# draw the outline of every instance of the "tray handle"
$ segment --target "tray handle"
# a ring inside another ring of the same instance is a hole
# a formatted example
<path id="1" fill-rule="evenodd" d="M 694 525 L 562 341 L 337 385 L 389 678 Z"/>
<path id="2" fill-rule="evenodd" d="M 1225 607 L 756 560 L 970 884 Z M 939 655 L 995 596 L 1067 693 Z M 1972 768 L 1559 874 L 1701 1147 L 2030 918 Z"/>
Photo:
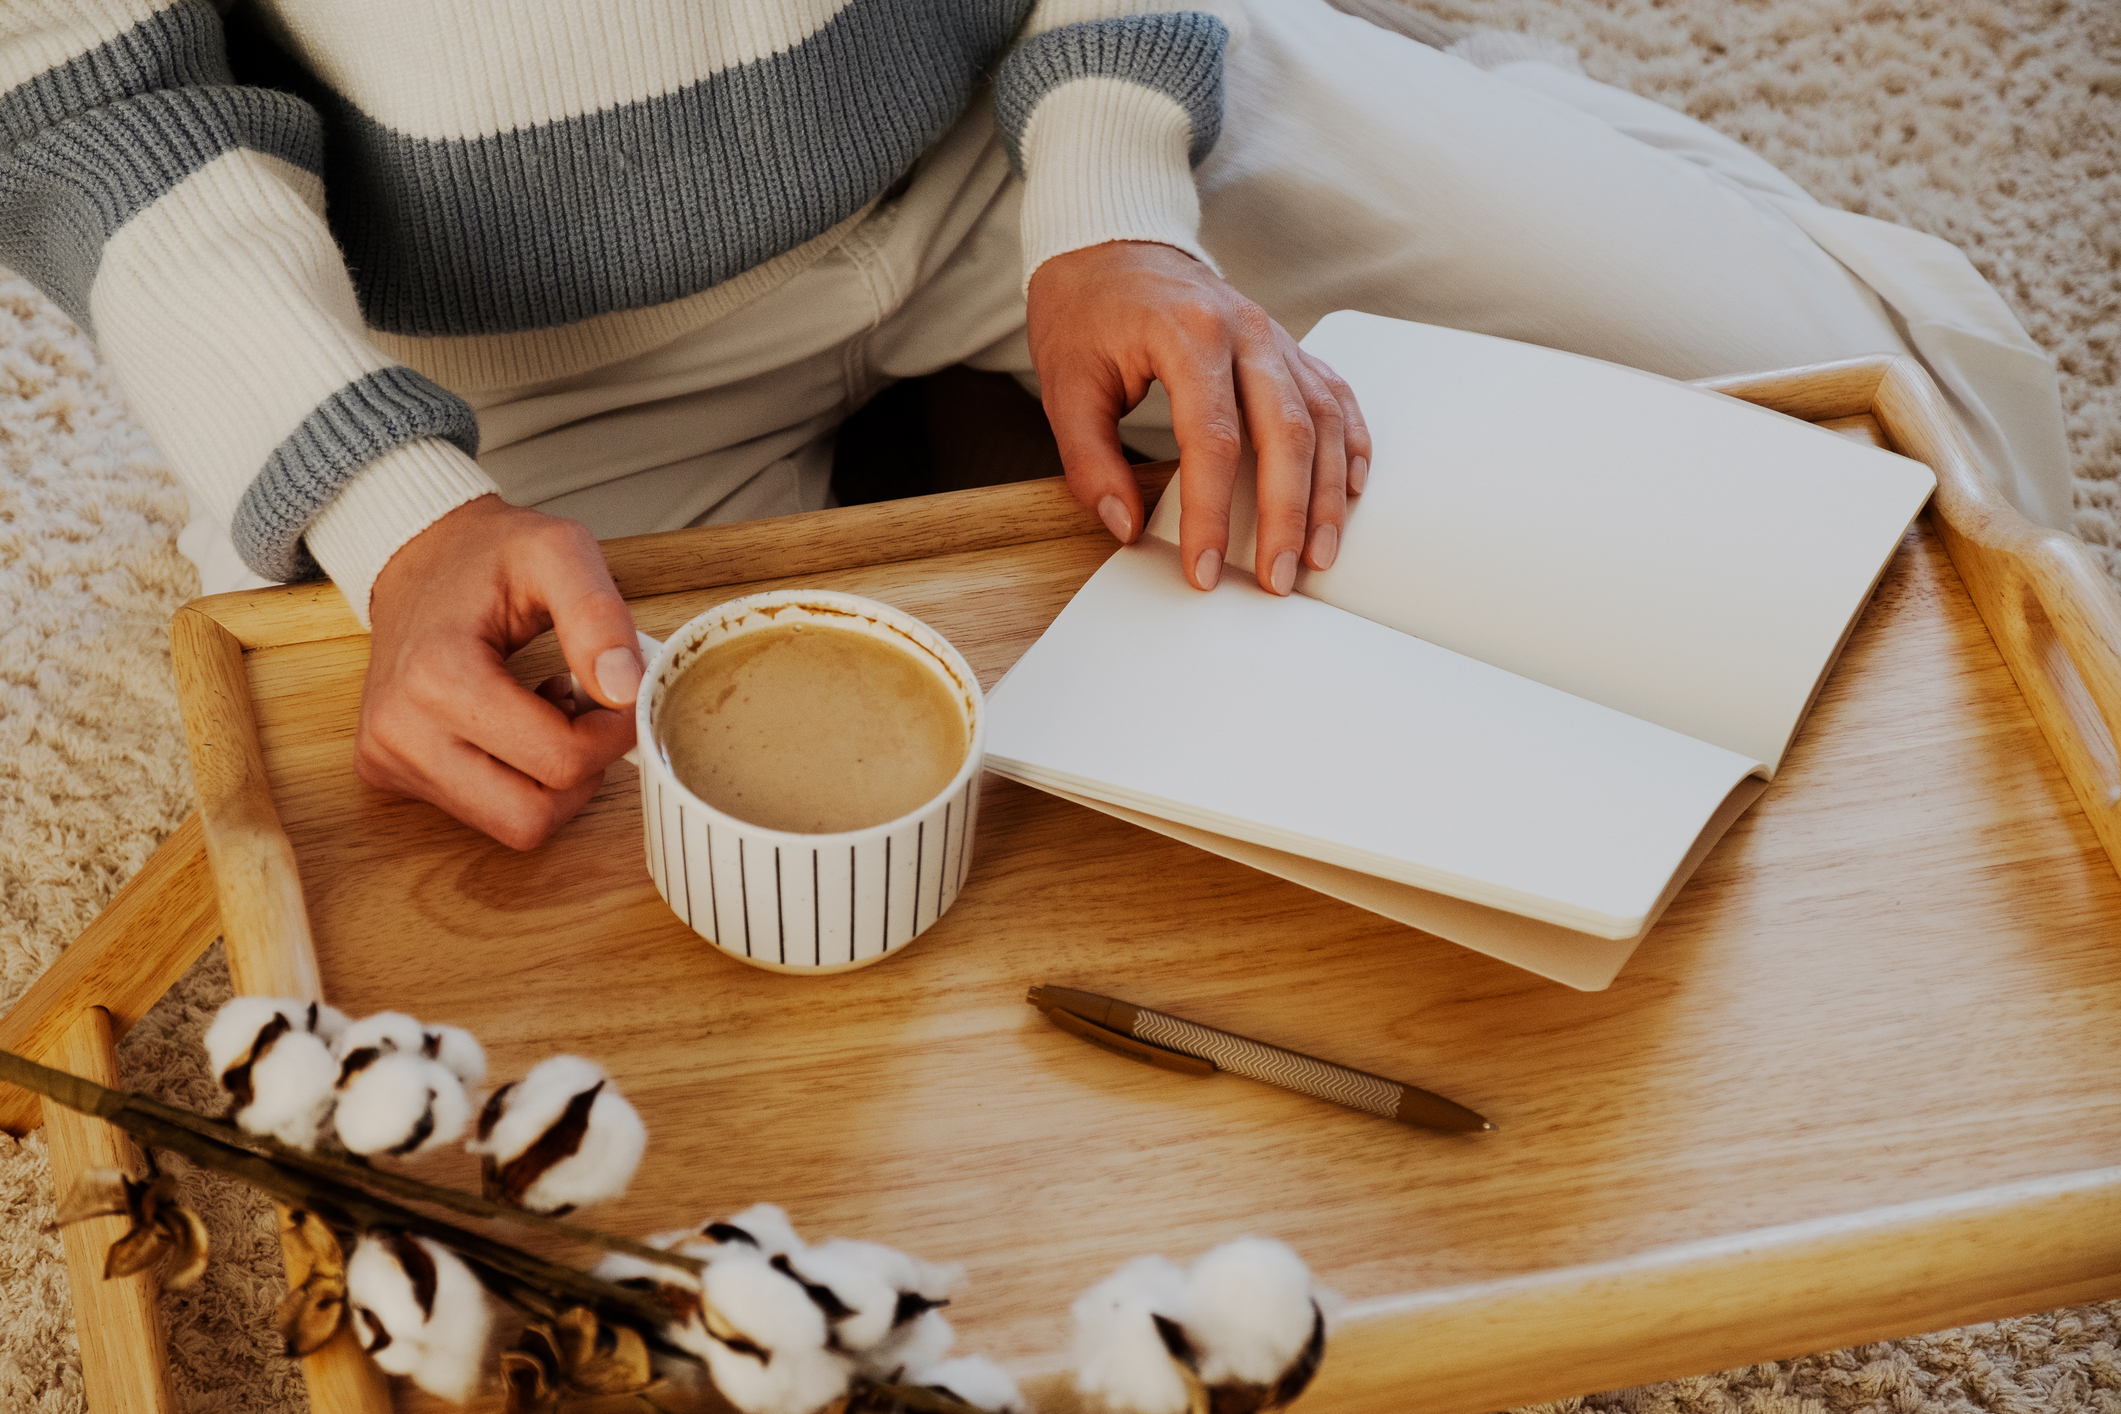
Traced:
<path id="1" fill-rule="evenodd" d="M 1757 376 L 1705 380 L 1699 385 L 1815 422 L 1870 413 L 1895 451 L 1927 464 L 1938 478 L 1930 516 L 1968 592 L 2110 861 L 2121 872 L 2121 648 L 2121 596 L 2087 546 L 2066 534 L 2034 525 L 2006 501 L 1980 469 L 1974 450 L 1925 369 L 1904 356 L 1877 355 Z"/>

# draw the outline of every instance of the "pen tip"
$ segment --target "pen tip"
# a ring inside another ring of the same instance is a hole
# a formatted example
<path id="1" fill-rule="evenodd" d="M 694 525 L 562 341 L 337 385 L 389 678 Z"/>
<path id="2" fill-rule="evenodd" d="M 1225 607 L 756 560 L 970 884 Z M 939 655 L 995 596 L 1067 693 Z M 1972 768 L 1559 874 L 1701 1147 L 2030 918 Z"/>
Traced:
<path id="1" fill-rule="evenodd" d="M 1481 1126 L 1482 1131 L 1495 1131 L 1497 1127 L 1493 1123 L 1484 1120 Z"/>

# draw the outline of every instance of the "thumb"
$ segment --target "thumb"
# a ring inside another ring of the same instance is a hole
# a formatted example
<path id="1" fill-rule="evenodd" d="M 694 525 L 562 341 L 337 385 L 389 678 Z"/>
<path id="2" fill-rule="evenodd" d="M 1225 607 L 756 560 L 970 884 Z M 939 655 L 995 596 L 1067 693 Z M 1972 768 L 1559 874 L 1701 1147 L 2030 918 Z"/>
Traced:
<path id="1" fill-rule="evenodd" d="M 541 558 L 533 589 L 551 615 L 554 630 L 567 665 L 585 691 L 606 708 L 627 708 L 634 703 L 645 668 L 631 611 L 618 592 L 599 548 L 586 528 L 581 527 L 566 552 Z"/>

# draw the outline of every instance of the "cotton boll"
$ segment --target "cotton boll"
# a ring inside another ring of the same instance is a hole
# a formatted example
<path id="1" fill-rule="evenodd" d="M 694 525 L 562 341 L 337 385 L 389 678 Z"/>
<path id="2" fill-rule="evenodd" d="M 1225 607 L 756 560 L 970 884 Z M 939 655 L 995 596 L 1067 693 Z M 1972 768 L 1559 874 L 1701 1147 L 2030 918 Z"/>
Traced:
<path id="1" fill-rule="evenodd" d="M 608 1088 L 596 1097 L 588 1116 L 588 1130 L 577 1153 L 551 1166 L 521 1195 L 522 1206 L 537 1213 L 562 1213 L 622 1195 L 638 1168 L 646 1146 L 646 1130 L 635 1109 L 615 1091 Z"/>
<path id="2" fill-rule="evenodd" d="M 899 1293 L 878 1271 L 878 1264 L 861 1253 L 846 1250 L 854 1245 L 835 1241 L 797 1253 L 780 1256 L 802 1280 L 828 1290 L 848 1313 L 830 1321 L 837 1344 L 845 1350 L 857 1352 L 870 1349 L 889 1336 L 895 1324 Z"/>
<path id="3" fill-rule="evenodd" d="M 341 1030 L 334 1047 L 335 1056 L 343 1062 L 358 1051 L 371 1048 L 383 1053 L 404 1052 L 418 1054 L 424 1044 L 425 1034 L 418 1020 L 402 1012 L 384 1011 L 350 1022 Z"/>
<path id="4" fill-rule="evenodd" d="M 954 1328 L 938 1311 L 928 1310 L 917 1317 L 896 1327 L 877 1346 L 857 1356 L 862 1372 L 880 1380 L 899 1382 L 907 1370 L 932 1366 L 942 1362 L 954 1340 Z"/>
<path id="5" fill-rule="evenodd" d="M 315 1145 L 318 1131 L 331 1104 L 337 1067 L 323 1041 L 306 1031 L 286 1031 L 261 1044 L 246 1066 L 240 1063 L 224 1075 L 237 1100 L 236 1123 L 247 1132 L 270 1135 L 291 1146 L 307 1150 Z"/>
<path id="6" fill-rule="evenodd" d="M 263 1029 L 277 1018 L 284 1018 L 289 1030 L 307 1030 L 308 1004 L 286 999 L 251 996 L 232 997 L 219 1008 L 204 1037 L 204 1042 L 213 1074 L 218 1078 L 247 1055 Z"/>
<path id="7" fill-rule="evenodd" d="M 461 1259 L 437 1243 L 395 1232 L 365 1235 L 347 1265 L 347 1294 L 357 1336 L 376 1364 L 387 1372 L 409 1376 L 422 1388 L 445 1399 L 462 1403 L 479 1381 L 492 1315 L 481 1286 Z"/>
<path id="8" fill-rule="evenodd" d="M 434 1253 L 439 1277 L 434 1318 L 428 1323 L 425 1358 L 412 1373 L 413 1381 L 430 1393 L 462 1404 L 479 1385 L 492 1318 L 485 1292 L 468 1267 L 452 1253 L 421 1238 L 421 1245 Z"/>
<path id="9" fill-rule="evenodd" d="M 689 1269 L 672 1264 L 653 1261 L 629 1253 L 611 1252 L 605 1254 L 592 1269 L 592 1275 L 614 1283 L 638 1280 L 645 1280 L 682 1286 L 694 1292 L 700 1289 L 698 1277 Z M 645 1240 L 648 1246 L 669 1246 L 652 1237 Z"/>
<path id="10" fill-rule="evenodd" d="M 720 1245 L 748 1244 L 766 1257 L 803 1252 L 806 1246 L 796 1233 L 784 1210 L 775 1204 L 761 1202 L 726 1219 L 704 1224 L 698 1234 Z"/>
<path id="11" fill-rule="evenodd" d="M 503 1086 L 491 1095 L 480 1118 L 477 1138 L 466 1146 L 474 1152 L 490 1154 L 504 1163 L 522 1153 L 560 1119 L 576 1095 L 595 1087 L 608 1078 L 602 1068 L 585 1058 L 563 1055 L 544 1060 L 522 1079 Z"/>
<path id="12" fill-rule="evenodd" d="M 967 1356 L 915 1371 L 906 1382 L 943 1391 L 959 1400 L 995 1414 L 1032 1414 L 1032 1407 L 1008 1374 L 992 1361 L 980 1356 Z"/>
<path id="13" fill-rule="evenodd" d="M 311 1003 L 309 1030 L 330 1046 L 334 1046 L 339 1036 L 348 1024 L 348 1019 L 345 1013 L 327 1004 Z"/>
<path id="14" fill-rule="evenodd" d="M 607 1253 L 592 1270 L 591 1274 L 605 1281 L 649 1294 L 669 1311 L 669 1321 L 661 1327 L 661 1335 L 678 1348 L 705 1360 L 713 1343 L 704 1324 L 700 1279 L 689 1269 L 663 1264 L 624 1253 Z M 662 1235 L 679 1241 L 692 1234 L 682 1232 Z M 651 1236 L 649 1245 L 669 1246 L 673 1243 L 659 1243 Z"/>
<path id="15" fill-rule="evenodd" d="M 845 1357 L 823 1349 L 793 1354 L 777 1354 L 769 1366 L 752 1357 L 717 1345 L 707 1356 L 709 1372 L 719 1393 L 744 1414 L 814 1414 L 846 1393 L 853 1366 Z"/>
<path id="16" fill-rule="evenodd" d="M 844 1393 L 854 1367 L 850 1359 L 826 1349 L 826 1317 L 796 1281 L 771 1267 L 769 1258 L 755 1252 L 729 1250 L 709 1267 L 702 1284 L 709 1303 L 727 1329 L 717 1327 L 706 1358 L 715 1383 L 723 1396 L 747 1414 L 811 1414 Z"/>
<path id="17" fill-rule="evenodd" d="M 1190 1403 L 1186 1383 L 1154 1325 L 1153 1314 L 1175 1319 L 1183 1312 L 1186 1295 L 1185 1274 L 1163 1257 L 1137 1257 L 1077 1299 L 1070 1308 L 1074 1323 L 1073 1354 L 1079 1391 L 1132 1414 L 1184 1414 Z"/>
<path id="18" fill-rule="evenodd" d="M 471 1101 L 458 1077 L 440 1063 L 415 1054 L 393 1053 L 379 1056 L 354 1070 L 351 1057 L 341 1069 L 334 1123 L 341 1142 L 353 1153 L 404 1155 L 427 1151 L 456 1141 L 471 1120 Z"/>
<path id="19" fill-rule="evenodd" d="M 411 1375 L 424 1355 L 423 1333 L 431 1313 L 434 1293 L 430 1288 L 426 1302 L 419 1299 L 420 1285 L 400 1257 L 401 1246 L 415 1240 L 401 1237 L 397 1242 L 373 1235 L 362 1237 L 347 1265 L 347 1291 L 357 1336 L 379 1367 L 392 1374 Z M 423 1275 L 425 1270 L 418 1257 L 409 1257 L 414 1268 Z"/>
<path id="20" fill-rule="evenodd" d="M 844 1311 L 828 1311 L 835 1343 L 843 1350 L 856 1353 L 874 1350 L 929 1309 L 946 1304 L 963 1275 L 961 1266 L 930 1264 L 882 1244 L 838 1238 L 787 1254 L 791 1272 L 803 1281 L 828 1290 Z"/>
<path id="21" fill-rule="evenodd" d="M 638 1115 L 596 1064 L 580 1057 L 558 1056 L 541 1063 L 522 1079 L 496 1091 L 480 1116 L 477 1133 L 466 1149 L 490 1157 L 493 1188 L 500 1198 L 536 1212 L 561 1213 L 621 1194 L 639 1166 L 647 1136 Z"/>
<path id="22" fill-rule="evenodd" d="M 462 1028 L 448 1025 L 429 1025 L 424 1027 L 423 1053 L 445 1066 L 467 1087 L 477 1087 L 484 1083 L 487 1073 L 487 1059 L 482 1046 L 470 1032 Z"/>
<path id="23" fill-rule="evenodd" d="M 864 1266 L 895 1291 L 918 1298 L 920 1309 L 947 1304 L 965 1279 L 962 1264 L 929 1262 L 881 1243 L 835 1238 L 809 1249 L 810 1253 L 827 1256 L 829 1260 Z"/>
<path id="24" fill-rule="evenodd" d="M 1231 1382 L 1265 1386 L 1278 1380 L 1310 1341 L 1315 1318 L 1309 1269 L 1295 1252 L 1281 1242 L 1261 1238 L 1244 1238 L 1219 1246 L 1200 1258 L 1189 1274 L 1182 1324 L 1200 1359 L 1198 1374 L 1210 1386 Z"/>

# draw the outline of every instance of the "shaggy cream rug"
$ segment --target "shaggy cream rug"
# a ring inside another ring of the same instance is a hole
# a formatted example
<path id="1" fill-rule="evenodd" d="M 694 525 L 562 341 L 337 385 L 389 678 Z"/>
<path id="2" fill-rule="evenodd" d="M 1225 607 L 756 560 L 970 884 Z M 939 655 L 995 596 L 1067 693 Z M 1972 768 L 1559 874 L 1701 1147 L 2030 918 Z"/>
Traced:
<path id="1" fill-rule="evenodd" d="M 2099 0 L 1427 0 L 1426 12 L 1459 25 L 1522 30 L 1575 46 L 1590 74 L 1684 109 L 1755 147 L 1826 201 L 1930 230 L 1962 246 L 2060 363 L 2078 476 L 2077 528 L 2121 580 L 2121 5 Z M 186 504 L 79 333 L 22 281 L 0 278 L 0 1009 L 11 1003 L 189 811 L 190 788 L 163 627 L 197 582 L 173 544 Z M 2121 1414 L 2121 1302 L 1629 1390 L 1553 1407 L 1651 1414 Z M 280 1276 L 264 1206 L 191 1175 L 185 1181 L 221 1255 L 200 1287 L 166 1301 L 176 1382 L 187 1411 L 301 1410 L 300 1380 L 265 1331 Z M 0 1142 L 0 1411 L 69 1414 L 84 1407 L 64 1269 L 50 1235 L 51 1194 L 40 1136 Z M 216 950 L 122 1044 L 129 1083 L 195 1106 L 211 1094 L 196 1039 L 228 984 Z"/>

